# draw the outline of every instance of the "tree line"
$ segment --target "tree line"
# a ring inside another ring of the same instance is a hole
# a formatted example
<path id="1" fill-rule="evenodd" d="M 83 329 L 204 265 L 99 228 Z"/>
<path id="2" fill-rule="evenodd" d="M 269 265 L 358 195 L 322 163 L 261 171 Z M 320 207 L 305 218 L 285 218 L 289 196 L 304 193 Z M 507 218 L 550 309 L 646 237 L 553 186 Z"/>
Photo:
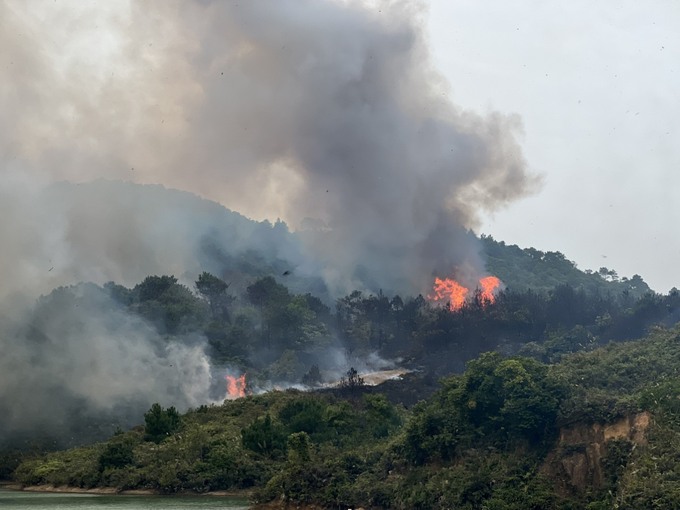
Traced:
<path id="1" fill-rule="evenodd" d="M 591 349 L 609 342 L 642 337 L 653 325 L 672 326 L 680 317 L 680 292 L 674 288 L 666 296 L 648 291 L 637 297 L 628 292 L 592 292 L 563 283 L 547 291 L 503 289 L 492 303 L 482 300 L 478 294 L 458 310 L 430 302 L 421 295 L 408 297 L 356 291 L 336 300 L 333 307 L 311 294 L 295 294 L 271 275 L 257 279 L 238 292 L 232 291 L 229 283 L 205 271 L 195 281 L 193 288 L 183 285 L 173 275 L 149 276 L 131 289 L 111 282 L 103 286 L 104 291 L 131 313 L 138 314 L 170 340 L 198 332 L 206 338 L 213 364 L 242 368 L 257 379 L 313 383 L 320 382 L 332 363 L 324 355 L 329 346 L 341 349 L 349 360 L 365 358 L 371 352 L 388 359 L 401 358 L 407 365 L 442 375 L 462 371 L 466 362 L 484 352 L 495 350 L 508 354 L 520 353 L 550 363 L 571 352 Z M 76 299 L 76 293 L 62 288 L 41 299 L 34 314 L 38 322 L 66 299 Z"/>

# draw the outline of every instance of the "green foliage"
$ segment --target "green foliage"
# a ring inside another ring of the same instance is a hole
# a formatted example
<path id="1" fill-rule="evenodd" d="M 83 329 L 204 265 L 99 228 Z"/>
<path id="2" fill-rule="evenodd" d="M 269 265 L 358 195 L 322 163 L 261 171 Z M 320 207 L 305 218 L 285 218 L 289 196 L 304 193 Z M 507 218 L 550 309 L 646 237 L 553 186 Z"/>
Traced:
<path id="1" fill-rule="evenodd" d="M 229 320 L 229 315 L 228 306 L 234 299 L 227 295 L 228 284 L 219 278 L 207 272 L 203 272 L 195 283 L 196 288 L 201 295 L 208 300 L 210 307 L 213 319 L 218 319 Z"/>
<path id="2" fill-rule="evenodd" d="M 304 432 L 311 435 L 322 434 L 326 429 L 328 425 L 326 421 L 325 416 L 327 405 L 319 399 L 309 398 L 302 398 L 291 401 L 283 407 L 279 413 L 279 418 L 290 434 L 291 433 Z"/>
<path id="3" fill-rule="evenodd" d="M 526 356 L 534 358 L 547 363 L 554 363 L 558 361 L 567 354 L 592 350 L 597 347 L 596 338 L 589 330 L 581 325 L 578 325 L 567 331 L 558 330 L 548 333 L 545 341 L 541 344 L 533 342 L 528 343 L 521 347 L 519 353 Z"/>
<path id="4" fill-rule="evenodd" d="M 295 432 L 288 437 L 287 445 L 289 462 L 296 464 L 305 463 L 309 461 L 311 457 L 310 448 L 311 450 L 311 444 L 309 436 L 306 432 Z"/>
<path id="5" fill-rule="evenodd" d="M 648 434 L 649 446 L 635 449 L 623 443 L 614 452 L 614 458 L 608 462 L 609 477 L 614 473 L 617 486 L 610 488 L 611 495 L 608 499 L 611 503 L 608 508 L 614 507 L 629 510 L 644 508 L 662 509 L 669 508 L 678 508 L 680 504 L 680 489 L 678 483 L 680 476 L 680 432 L 669 427 L 663 425 L 652 427 Z"/>
<path id="6" fill-rule="evenodd" d="M 158 403 L 154 403 L 150 409 L 144 414 L 146 439 L 158 443 L 177 430 L 180 425 L 180 417 L 174 406 L 164 410 Z"/>
<path id="7" fill-rule="evenodd" d="M 338 300 L 336 304 L 338 328 L 349 352 L 367 352 L 371 350 L 386 348 L 390 340 L 398 331 L 399 326 L 394 315 L 397 311 L 404 312 L 404 305 L 400 298 L 390 301 L 381 291 L 376 295 L 365 296 L 359 291 L 354 291 L 349 295 Z M 410 308 L 407 312 L 413 312 Z"/>
<path id="8" fill-rule="evenodd" d="M 629 439 L 614 439 L 607 442 L 606 449 L 606 454 L 602 461 L 605 478 L 605 485 L 613 491 L 616 490 L 624 474 L 631 457 L 634 445 Z"/>
<path id="9" fill-rule="evenodd" d="M 133 463 L 134 459 L 134 444 L 128 441 L 114 441 L 112 440 L 105 445 L 104 448 L 99 457 L 99 469 L 102 471 L 107 468 L 122 468 Z"/>
<path id="10" fill-rule="evenodd" d="M 212 348 L 212 357 L 215 362 L 222 363 L 229 363 L 237 365 L 243 365 L 248 357 L 249 351 L 249 347 L 255 344 L 256 334 L 253 320 L 248 316 L 239 312 L 229 324 L 218 321 L 211 321 L 203 332 L 208 339 L 209 343 Z"/>
<path id="11" fill-rule="evenodd" d="M 290 505 L 314 504 L 325 507 L 367 507 L 405 509 L 485 508 L 501 510 L 589 508 L 673 508 L 680 500 L 677 482 L 680 477 L 680 430 L 678 398 L 678 331 L 657 331 L 645 341 L 613 345 L 586 353 L 564 356 L 559 364 L 548 366 L 534 360 L 488 353 L 469 363 L 465 373 L 444 379 L 440 391 L 408 412 L 406 423 L 402 424 L 403 413 L 380 394 L 364 394 L 361 398 L 341 399 L 338 393 L 277 392 L 227 402 L 221 406 L 204 406 L 181 417 L 181 432 L 166 434 L 160 443 L 142 441 L 142 432 L 117 433 L 106 443 L 87 449 L 72 450 L 21 463 L 13 477 L 22 483 L 45 483 L 154 489 L 163 492 L 253 489 L 256 501 L 280 501 Z M 655 419 L 648 432 L 649 445 L 634 444 L 625 438 L 607 442 L 601 463 L 605 487 L 577 496 L 561 497 L 542 467 L 553 440 L 558 407 L 563 418 L 578 401 L 580 387 L 591 403 L 590 415 L 580 417 L 588 423 L 605 407 L 611 412 L 632 398 L 636 407 L 653 411 Z M 167 412 L 154 405 L 147 415 L 155 422 Z"/>
<path id="12" fill-rule="evenodd" d="M 531 290 L 546 292 L 560 285 L 568 285 L 576 289 L 582 289 L 588 293 L 604 295 L 610 293 L 620 295 L 624 293 L 635 298 L 640 297 L 651 290 L 638 274 L 630 278 L 619 278 L 615 271 L 603 268 L 596 272 L 580 270 L 560 252 L 543 252 L 532 248 L 522 249 L 515 245 L 508 245 L 502 241 L 496 241 L 490 236 L 481 235 L 481 240 L 484 252 L 487 256 L 487 270 L 498 277 L 510 288 L 516 291 Z"/>
<path id="13" fill-rule="evenodd" d="M 555 421 L 563 394 L 563 388 L 550 377 L 547 366 L 529 358 L 517 358 L 505 359 L 497 353 L 487 353 L 469 363 L 465 375 L 449 379 L 440 393 L 433 398 L 431 402 L 415 407 L 411 421 L 407 425 L 401 451 L 408 460 L 417 465 L 436 460 L 452 460 L 464 449 L 474 444 L 486 444 L 494 446 L 504 446 L 520 440 L 539 443 L 550 440 L 555 429 Z"/>
<path id="14" fill-rule="evenodd" d="M 131 290 L 121 285 L 117 285 L 112 281 L 106 283 L 103 287 L 109 294 L 114 300 L 123 305 L 128 306 L 132 304 L 134 298 Z"/>
<path id="15" fill-rule="evenodd" d="M 558 424 L 604 422 L 642 410 L 654 413 L 649 446 L 610 441 L 603 461 L 607 490 L 591 492 L 590 507 L 648 508 L 677 506 L 680 457 L 679 331 L 656 328 L 654 324 L 670 324 L 680 308 L 680 294 L 615 294 L 613 285 L 633 285 L 608 271 L 583 280 L 560 277 L 559 272 L 574 266 L 559 253 L 525 252 L 555 286 L 540 291 L 506 289 L 493 304 L 472 302 L 455 312 L 433 306 L 424 299 L 355 292 L 339 300 L 334 313 L 312 295 L 294 295 L 270 276 L 254 281 L 241 296 L 227 297 L 227 283 L 206 272 L 196 281 L 197 296 L 171 276 L 150 276 L 132 290 L 110 283 L 105 289 L 120 306 L 140 315 L 168 335 L 200 332 L 208 338 L 212 360 L 241 366 L 255 382 L 259 376 L 316 383 L 322 375 L 313 358 L 336 332 L 355 356 L 377 350 L 384 356 L 402 355 L 438 373 L 466 370 L 443 380 L 441 391 L 407 411 L 370 387 L 354 392 L 323 390 L 310 394 L 291 391 L 254 396 L 216 406 L 203 406 L 182 416 L 155 403 L 145 415 L 144 438 L 141 432 L 119 433 L 101 445 L 22 461 L 13 474 L 19 482 L 154 489 L 162 492 L 257 489 L 258 499 L 304 505 L 391 508 L 482 508 L 497 509 L 585 507 L 578 498 L 561 502 L 550 480 L 540 474 L 546 451 L 554 444 Z M 76 305 L 84 306 L 101 289 L 94 286 L 81 289 L 64 288 L 41 300 L 36 309 L 37 324 Z M 652 328 L 647 340 L 596 347 L 611 339 L 624 339 Z M 353 368 L 344 379 L 344 388 L 360 389 L 364 382 Z M 524 357 L 504 357 L 498 351 L 510 354 L 520 351 L 552 365 Z M 597 294 L 603 281 L 609 294 Z"/>
<path id="16" fill-rule="evenodd" d="M 335 476 L 336 474 L 342 477 L 342 473 L 335 473 L 324 464 L 319 465 L 312 463 L 305 465 L 297 463 L 292 463 L 282 472 L 274 476 L 267 484 L 264 490 L 256 498 L 261 500 L 266 501 L 282 496 L 285 501 L 295 502 L 297 505 L 315 502 L 324 506 L 336 506 L 345 502 L 338 501 L 338 485 L 343 485 L 344 480 L 339 481 Z"/>
<path id="17" fill-rule="evenodd" d="M 148 276 L 139 284 L 133 290 L 136 294 L 140 302 L 143 302 L 153 300 L 159 300 L 177 284 L 177 279 L 173 276 L 164 275 L 162 276 Z"/>
<path id="18" fill-rule="evenodd" d="M 414 407 L 413 412 L 402 437 L 401 443 L 398 443 L 398 454 L 411 464 L 416 465 L 421 465 L 429 461 L 449 461 L 453 459 L 470 443 L 472 432 L 470 425 L 463 419 L 460 409 L 456 406 L 452 406 L 441 394 L 434 397 L 432 401 L 427 403 L 421 403 Z"/>
<path id="19" fill-rule="evenodd" d="M 324 413 L 324 420 L 328 427 L 326 439 L 332 440 L 335 444 L 340 445 L 353 438 L 361 429 L 361 421 L 363 417 L 359 414 L 354 406 L 347 401 L 340 400 L 327 406 Z"/>
<path id="20" fill-rule="evenodd" d="M 156 326 L 159 332 L 171 335 L 176 335 L 181 333 L 198 329 L 205 322 L 206 312 L 204 303 L 185 286 L 179 284 L 174 276 L 150 276 L 146 278 L 131 291 L 135 299 L 130 308 L 135 311 Z"/>
<path id="21" fill-rule="evenodd" d="M 640 406 L 645 409 L 653 411 L 656 419 L 673 428 L 680 431 L 680 378 L 673 377 L 666 380 L 662 380 L 651 385 L 646 386 L 640 393 Z"/>
<path id="22" fill-rule="evenodd" d="M 100 481 L 99 458 L 99 450 L 97 446 L 93 446 L 64 452 L 57 452 L 49 454 L 43 458 L 23 461 L 13 473 L 13 479 L 19 483 L 26 486 L 46 484 L 57 486 L 67 485 L 75 487 L 90 488 L 98 485 Z"/>
<path id="23" fill-rule="evenodd" d="M 284 428 L 278 423 L 272 420 L 270 414 L 266 414 L 263 418 L 258 418 L 247 427 L 241 431 L 242 444 L 246 448 L 254 452 L 273 458 L 281 458 L 286 452 L 287 435 Z"/>
<path id="24" fill-rule="evenodd" d="M 299 379 L 302 375 L 301 371 L 302 365 L 290 362 L 297 352 L 308 352 L 328 344 L 330 340 L 329 328 L 327 323 L 330 319 L 329 310 L 317 299 L 309 295 L 291 295 L 286 287 L 276 282 L 273 277 L 266 277 L 258 280 L 246 288 L 246 294 L 248 301 L 260 310 L 261 326 L 255 347 L 276 353 L 280 356 L 290 351 L 277 367 L 273 367 L 279 372 L 282 379 Z"/>
<path id="25" fill-rule="evenodd" d="M 680 362 L 680 335 L 678 330 L 655 329 L 644 341 L 608 345 L 589 353 L 579 353 L 566 357 L 552 369 L 552 375 L 568 388 L 568 397 L 563 403 L 560 410 L 560 422 L 568 422 L 585 419 L 606 421 L 643 409 L 661 411 L 662 417 L 666 403 L 673 405 L 672 393 Z"/>
<path id="26" fill-rule="evenodd" d="M 401 417 L 393 405 L 387 399 L 383 394 L 368 394 L 363 396 L 363 403 L 365 411 L 363 420 L 368 433 L 377 439 L 387 437 L 398 430 L 402 423 Z"/>
<path id="27" fill-rule="evenodd" d="M 251 303 L 259 307 L 264 308 L 278 303 L 287 301 L 290 295 L 286 287 L 277 283 L 273 277 L 268 276 L 258 280 L 246 288 L 247 296 Z"/>
<path id="28" fill-rule="evenodd" d="M 470 421 L 485 434 L 492 435 L 500 432 L 510 437 L 522 437 L 529 440 L 543 440 L 552 432 L 563 391 L 555 381 L 549 377 L 547 366 L 528 358 L 503 359 L 496 353 L 488 353 L 469 363 L 464 388 L 460 395 L 460 400 Z"/>

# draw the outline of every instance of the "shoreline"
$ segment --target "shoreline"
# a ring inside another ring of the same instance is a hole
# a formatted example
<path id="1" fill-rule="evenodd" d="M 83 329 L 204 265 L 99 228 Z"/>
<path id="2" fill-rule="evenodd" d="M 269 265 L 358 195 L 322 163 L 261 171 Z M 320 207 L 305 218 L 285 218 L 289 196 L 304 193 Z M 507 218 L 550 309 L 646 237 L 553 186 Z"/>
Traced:
<path id="1" fill-rule="evenodd" d="M 279 501 L 274 501 L 266 503 L 254 504 L 249 501 L 250 491 L 210 491 L 205 493 L 187 492 L 182 492 L 171 494 L 163 494 L 156 490 L 150 489 L 140 489 L 120 490 L 114 487 L 97 487 L 88 489 L 71 486 L 64 486 L 42 485 L 26 486 L 6 481 L 0 483 L 0 490 L 23 492 L 73 494 L 82 494 L 122 496 L 158 496 L 171 497 L 175 496 L 188 497 L 228 497 L 245 499 L 250 510 L 325 510 L 325 507 L 309 504 L 301 504 L 283 503 Z"/>
<path id="2" fill-rule="evenodd" d="M 203 493 L 191 492 L 181 492 L 170 494 L 164 494 L 154 489 L 131 489 L 123 490 L 113 487 L 103 487 L 85 488 L 70 486 L 37 485 L 31 486 L 24 486 L 10 482 L 0 484 L 0 489 L 16 491 L 44 493 L 62 493 L 85 494 L 110 495 L 164 496 L 191 496 L 230 497 L 248 499 L 251 494 L 249 491 L 237 492 L 239 491 L 211 491 Z"/>

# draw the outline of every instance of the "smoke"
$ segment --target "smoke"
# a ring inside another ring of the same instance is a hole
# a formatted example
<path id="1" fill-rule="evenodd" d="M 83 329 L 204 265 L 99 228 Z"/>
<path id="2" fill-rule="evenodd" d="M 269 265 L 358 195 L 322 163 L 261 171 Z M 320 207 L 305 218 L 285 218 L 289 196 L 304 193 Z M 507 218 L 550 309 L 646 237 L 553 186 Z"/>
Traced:
<path id="1" fill-rule="evenodd" d="M 0 315 L 20 324 L 34 298 L 57 286 L 86 281 L 132 284 L 149 274 L 173 274 L 190 279 L 200 270 L 215 268 L 205 246 L 231 252 L 254 246 L 297 265 L 296 272 L 322 275 L 334 296 L 355 288 L 409 293 L 426 291 L 434 274 L 450 274 L 454 269 L 473 278 L 483 271 L 476 240 L 470 232 L 480 211 L 496 209 L 532 190 L 537 180 L 528 174 L 516 137 L 522 132 L 519 118 L 493 113 L 483 116 L 458 109 L 449 99 L 450 88 L 431 66 L 421 21 L 425 13 L 421 1 L 368 2 L 332 0 L 295 0 L 224 2 L 206 0 L 157 2 L 122 0 L 100 3 L 7 0 L 0 3 L 0 247 Z M 0 365 L 0 396 L 7 401 L 32 403 L 36 413 L 52 401 L 46 388 L 80 397 L 98 408 L 109 409 L 134 395 L 194 405 L 204 393 L 206 372 L 201 367 L 191 386 L 174 387 L 170 380 L 194 366 L 205 367 L 200 348 L 159 347 L 161 341 L 140 322 L 102 300 L 93 300 L 92 309 L 71 312 L 82 326 L 74 332 L 57 334 L 59 324 L 45 323 L 45 345 L 23 344 L 13 328 L 1 327 L 4 352 L 12 351 Z M 286 235 L 269 245 L 209 202 L 198 207 L 179 193 L 159 200 L 161 189 L 97 183 L 80 188 L 54 182 L 86 183 L 100 178 L 166 186 L 191 192 L 257 219 L 281 217 L 301 233 L 304 251 Z M 21 423 L 30 412 L 7 423 Z"/>
<path id="2" fill-rule="evenodd" d="M 209 361 L 203 349 L 202 339 L 183 338 L 181 343 L 164 338 L 140 318 L 127 313 L 105 290 L 93 284 L 82 284 L 74 287 L 60 287 L 45 297 L 41 297 L 27 316 L 3 320 L 0 335 L 4 353 L 0 362 L 0 411 L 3 417 L 0 427 L 0 439 L 25 434 L 29 435 L 60 436 L 71 442 L 83 441 L 83 437 L 72 437 L 86 434 L 93 440 L 101 434 L 102 430 L 87 431 L 97 425 L 110 434 L 114 425 L 128 426 L 140 422 L 142 413 L 155 401 L 182 409 L 208 403 L 212 376 Z"/>
<path id="3" fill-rule="evenodd" d="M 462 111 L 450 102 L 448 86 L 430 65 L 425 36 L 420 24 L 424 15 L 422 2 L 393 1 L 376 4 L 327 0 L 297 0 L 233 2 L 130 2 L 121 0 L 103 5 L 74 2 L 5 2 L 0 9 L 0 71 L 3 81 L 2 154 L 22 171 L 41 178 L 86 181 L 99 177 L 156 183 L 197 193 L 255 218 L 282 217 L 296 229 L 304 224 L 323 226 L 307 233 L 310 254 L 324 261 L 326 280 L 338 294 L 355 287 L 388 289 L 402 292 L 423 291 L 434 273 L 443 274 L 468 263 L 476 273 L 483 269 L 472 236 L 465 235 L 482 209 L 495 209 L 526 193 L 537 182 L 528 174 L 516 138 L 521 129 L 518 118 L 494 113 L 484 116 Z"/>

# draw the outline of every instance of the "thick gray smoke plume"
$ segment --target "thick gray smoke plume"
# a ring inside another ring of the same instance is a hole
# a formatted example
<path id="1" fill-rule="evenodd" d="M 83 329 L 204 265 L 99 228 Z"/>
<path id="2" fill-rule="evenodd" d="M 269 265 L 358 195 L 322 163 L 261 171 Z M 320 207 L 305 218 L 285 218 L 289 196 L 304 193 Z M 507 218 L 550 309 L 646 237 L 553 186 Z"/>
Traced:
<path id="1" fill-rule="evenodd" d="M 447 275 L 455 270 L 472 281 L 483 270 L 474 237 L 466 234 L 480 210 L 497 208 L 527 192 L 533 184 L 515 138 L 520 129 L 518 118 L 493 114 L 482 116 L 460 110 L 448 100 L 448 86 L 431 67 L 421 23 L 421 1 L 366 2 L 333 0 L 163 1 L 120 0 L 105 2 L 6 0 L 0 3 L 0 250 L 0 312 L 18 322 L 25 305 L 56 286 L 86 281 L 133 284 L 148 274 L 194 274 L 202 261 L 197 247 L 211 234 L 201 221 L 204 215 L 178 208 L 159 209 L 157 202 L 111 197 L 105 189 L 77 199 L 54 188 L 53 181 L 87 182 L 99 178 L 158 184 L 192 192 L 255 218 L 283 218 L 307 240 L 307 254 L 291 246 L 276 247 L 303 272 L 322 274 L 335 296 L 357 287 L 406 293 L 427 291 L 435 274 Z M 126 336 L 138 339 L 137 351 L 121 351 L 99 320 L 83 316 L 87 334 L 53 344 L 64 355 L 39 357 L 37 381 L 72 389 L 73 377 L 90 401 L 114 403 L 136 385 L 167 396 L 139 370 L 123 371 L 132 358 L 144 360 L 148 367 L 166 366 L 171 355 L 155 348 L 156 340 L 131 319 Z M 19 347 L 5 327 L 1 345 L 14 356 L 0 367 L 0 397 L 20 391 L 19 376 L 23 377 L 33 355 Z M 118 391 L 92 383 L 92 373 L 108 373 L 97 360 L 100 353 L 114 363 L 107 377 L 131 384 Z M 220 247 L 240 242 L 217 229 L 211 233 Z M 182 353 L 189 361 L 200 358 L 198 351 Z M 68 380 L 54 375 L 69 370 Z M 39 393 L 38 383 L 26 387 Z"/>
<path id="2" fill-rule="evenodd" d="M 327 281 L 340 292 L 362 285 L 361 274 L 371 274 L 371 286 L 405 292 L 426 290 L 434 273 L 445 274 L 465 264 L 480 272 L 475 245 L 463 232 L 474 225 L 477 211 L 496 208 L 525 193 L 532 183 L 515 139 L 520 126 L 516 118 L 492 114 L 484 117 L 455 108 L 448 99 L 449 88 L 430 66 L 421 20 L 422 3 L 403 1 L 371 3 L 324 0 L 149 2 L 118 1 L 92 5 L 74 1 L 25 3 L 11 0 L 0 6 L 0 72 L 4 83 L 2 132 L 4 160 L 25 174 L 80 181 L 103 177 L 157 183 L 198 193 L 253 217 L 283 217 L 293 228 L 312 225 L 324 232 L 322 244 L 312 235 L 311 247 L 321 246 Z"/>

